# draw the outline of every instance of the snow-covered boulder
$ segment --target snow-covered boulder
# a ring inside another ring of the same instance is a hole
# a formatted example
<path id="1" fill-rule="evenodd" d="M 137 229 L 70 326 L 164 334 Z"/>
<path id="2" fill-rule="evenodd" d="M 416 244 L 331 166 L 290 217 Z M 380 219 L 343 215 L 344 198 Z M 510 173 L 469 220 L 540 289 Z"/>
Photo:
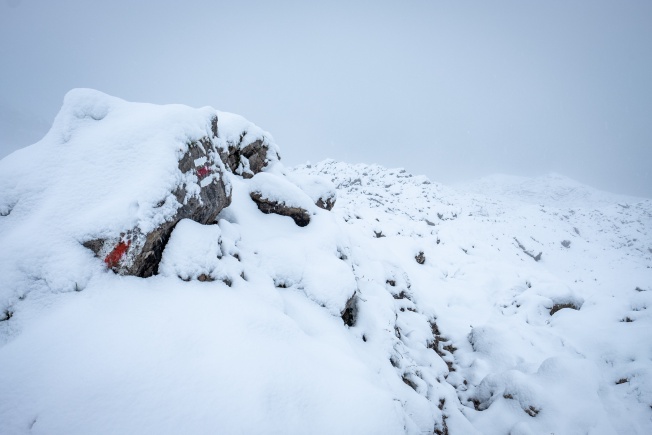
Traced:
<path id="1" fill-rule="evenodd" d="M 120 274 L 145 277 L 156 274 L 163 250 L 175 225 L 183 218 L 206 224 L 213 223 L 219 212 L 231 203 L 231 173 L 248 177 L 279 161 L 278 150 L 271 136 L 240 116 L 216 111 L 209 107 L 197 109 L 179 105 L 160 106 L 127 102 L 90 89 L 76 89 L 69 92 L 50 132 L 38 143 L 3 159 L 0 174 L 0 208 L 3 212 L 4 228 L 17 227 L 12 236 L 18 238 L 21 231 L 37 233 L 31 226 L 51 225 L 50 238 L 26 249 L 47 249 L 47 245 L 73 239 L 93 252 L 109 268 Z M 73 219 L 69 210 L 75 210 Z"/>

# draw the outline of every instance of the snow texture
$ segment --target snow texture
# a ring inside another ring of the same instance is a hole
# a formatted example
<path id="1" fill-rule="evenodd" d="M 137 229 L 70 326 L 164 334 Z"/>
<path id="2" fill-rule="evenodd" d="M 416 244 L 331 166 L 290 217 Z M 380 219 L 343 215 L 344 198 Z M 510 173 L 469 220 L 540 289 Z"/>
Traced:
<path id="1" fill-rule="evenodd" d="M 258 193 L 263 198 L 273 202 L 282 204 L 288 207 L 296 207 L 308 211 L 313 215 L 316 211 L 316 207 L 313 200 L 308 194 L 284 177 L 270 173 L 262 172 L 255 175 L 249 183 L 250 189 L 250 193 Z"/>
<path id="2" fill-rule="evenodd" d="M 243 118 L 213 110 L 129 103 L 88 89 L 69 92 L 54 126 L 43 140 L 0 161 L 0 433 L 86 434 L 90 433 L 427 434 L 591 434 L 652 433 L 652 235 L 652 200 L 606 194 L 555 174 L 533 179 L 498 176 L 450 188 L 400 170 L 327 161 L 290 169 L 282 166 L 273 138 Z M 154 225 L 178 207 L 172 200 L 154 208 L 179 183 L 177 161 L 186 144 L 211 132 L 210 117 L 218 113 L 220 150 L 265 142 L 269 161 L 262 172 L 254 175 L 244 158 L 235 169 L 222 172 L 233 199 L 210 226 L 183 219 L 176 226 L 164 250 L 158 275 L 145 279 L 114 274 L 80 242 L 135 225 Z M 252 191 L 311 213 L 310 224 L 301 228 L 286 216 L 261 213 L 251 198 Z M 337 191 L 337 202 L 330 212 L 314 205 L 317 199 Z M 543 253 L 537 262 L 529 253 Z"/>

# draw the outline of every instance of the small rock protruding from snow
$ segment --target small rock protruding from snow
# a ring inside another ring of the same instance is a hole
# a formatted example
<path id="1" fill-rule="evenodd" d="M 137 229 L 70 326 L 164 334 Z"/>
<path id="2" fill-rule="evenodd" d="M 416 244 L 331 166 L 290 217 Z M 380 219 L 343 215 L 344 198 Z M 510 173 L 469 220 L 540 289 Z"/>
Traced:
<path id="1" fill-rule="evenodd" d="M 579 310 L 583 304 L 583 300 L 575 298 L 577 299 L 553 300 L 553 305 L 549 312 L 551 316 L 560 310 L 568 308 L 568 309 Z"/>
<path id="2" fill-rule="evenodd" d="M 281 177 L 271 173 L 259 173 L 251 180 L 250 193 L 251 198 L 262 212 L 267 214 L 271 213 L 292 218 L 297 225 L 301 227 L 307 226 L 310 222 L 310 213 L 314 214 L 315 206 L 309 196 L 298 187 Z"/>
<path id="3" fill-rule="evenodd" d="M 351 327 L 355 326 L 357 318 L 358 312 L 357 296 L 357 292 L 354 293 L 347 301 L 344 309 L 341 315 L 341 317 L 345 325 Z"/>
<path id="4" fill-rule="evenodd" d="M 288 206 L 281 202 L 274 201 L 264 197 L 260 192 L 252 192 L 251 195 L 252 200 L 256 203 L 260 211 L 266 214 L 277 214 L 283 216 L 287 216 L 293 219 L 296 224 L 300 227 L 306 227 L 310 222 L 310 217 L 306 210 L 299 207 L 294 207 Z"/>

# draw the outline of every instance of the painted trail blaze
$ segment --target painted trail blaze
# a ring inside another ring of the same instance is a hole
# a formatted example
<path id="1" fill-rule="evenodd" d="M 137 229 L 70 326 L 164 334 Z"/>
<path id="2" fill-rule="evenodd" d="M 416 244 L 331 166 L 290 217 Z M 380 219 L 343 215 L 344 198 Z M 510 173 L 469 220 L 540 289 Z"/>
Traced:
<path id="1" fill-rule="evenodd" d="M 203 178 L 204 178 L 211 173 L 212 173 L 212 170 L 207 166 L 203 166 L 196 169 L 197 174 L 200 179 Z"/>
<path id="2" fill-rule="evenodd" d="M 130 246 L 131 241 L 122 241 L 117 244 L 113 250 L 105 257 L 104 261 L 110 269 L 111 268 L 116 267 L 121 259 L 124 255 Z"/>

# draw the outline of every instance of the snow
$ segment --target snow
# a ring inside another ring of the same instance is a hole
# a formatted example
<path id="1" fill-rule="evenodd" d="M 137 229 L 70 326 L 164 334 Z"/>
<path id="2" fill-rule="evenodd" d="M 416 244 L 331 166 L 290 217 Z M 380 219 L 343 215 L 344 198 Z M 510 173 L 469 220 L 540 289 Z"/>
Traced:
<path id="1" fill-rule="evenodd" d="M 336 189 L 332 182 L 325 177 L 316 176 L 312 174 L 308 175 L 294 172 L 290 172 L 287 177 L 293 184 L 297 186 L 311 198 L 313 203 L 317 203 L 321 199 L 327 199 L 332 198 L 334 201 L 336 198 Z"/>
<path id="2" fill-rule="evenodd" d="M 279 159 L 279 149 L 272 136 L 251 122 L 239 115 L 220 111 L 216 111 L 219 120 L 218 135 L 218 146 L 224 150 L 235 148 L 242 150 L 257 141 L 269 148 L 267 155 L 269 161 L 267 167 L 267 171 L 274 171 L 276 165 Z M 241 164 L 234 172 L 239 175 L 247 174 L 253 175 L 247 159 L 242 159 Z"/>
<path id="3" fill-rule="evenodd" d="M 0 411 L 4 433 L 55 433 L 78 434 L 150 433 L 154 434 L 201 433 L 366 433 L 397 432 L 401 430 L 399 414 L 387 392 L 376 387 L 359 362 L 343 353 L 326 339 L 318 340 L 307 334 L 290 318 L 245 289 L 230 289 L 224 285 L 208 286 L 195 282 L 174 286 L 166 279 L 143 280 L 122 277 L 118 286 L 114 280 L 100 277 L 87 292 L 62 298 L 42 318 L 36 319 L 20 338 L 5 346 L 0 359 L 2 392 Z M 312 308 L 313 321 L 325 334 L 335 327 Z"/>
<path id="4" fill-rule="evenodd" d="M 436 318 L 439 331 L 456 347 L 453 372 L 446 374 L 448 383 L 455 387 L 462 415 L 482 433 L 649 433 L 651 426 L 650 368 L 652 335 L 647 308 L 651 302 L 648 290 L 652 277 L 652 236 L 652 200 L 618 196 L 597 191 L 554 174 L 533 180 L 495 177 L 490 189 L 486 180 L 454 188 L 429 183 L 398 170 L 328 161 L 298 171 L 330 176 L 338 188 L 338 203 L 333 211 L 344 218 L 356 234 L 364 234 L 377 245 L 367 247 L 363 256 L 367 259 L 381 256 L 386 243 L 393 254 L 377 272 L 399 269 L 389 276 L 409 276 L 409 291 L 418 311 Z M 407 260 L 418 250 L 424 251 L 426 262 L 420 267 Z M 529 250 L 544 253 L 538 263 L 522 251 L 514 237 Z M 469 433 L 452 422 L 453 412 L 447 421 L 450 433 Z M 554 304 L 570 304 L 580 309 L 564 308 L 550 315 Z M 531 406 L 540 411 L 533 418 L 526 411 Z M 573 240 L 569 249 L 560 244 L 562 240 Z M 396 279 L 397 288 L 408 281 Z"/>
<path id="5" fill-rule="evenodd" d="M 317 208 L 313 200 L 302 190 L 296 185 L 289 181 L 284 177 L 275 174 L 264 172 L 256 174 L 249 182 L 250 193 L 259 193 L 263 199 L 286 205 L 288 207 L 296 207 L 301 208 L 314 214 Z"/>
<path id="6" fill-rule="evenodd" d="M 220 260 L 222 256 L 220 245 L 221 233 L 219 225 L 202 225 L 188 219 L 182 219 L 176 226 L 165 248 L 164 254 L 159 267 L 159 273 L 164 276 L 176 276 L 184 280 L 196 279 L 202 275 L 218 280 L 220 276 Z"/>
<path id="7" fill-rule="evenodd" d="M 556 174 L 531 179 L 497 176 L 449 188 L 399 169 L 331 161 L 285 169 L 272 137 L 242 117 L 213 110 L 131 103 L 87 89 L 69 93 L 50 133 L 37 144 L 14 153 L 0 162 L 0 433 L 22 434 L 153 433 L 314 433 L 587 434 L 652 433 L 652 262 L 652 201 L 601 192 Z M 115 230 L 155 224 L 175 210 L 175 201 L 166 194 L 181 182 L 176 160 L 187 142 L 210 134 L 214 114 L 218 114 L 220 150 L 264 140 L 270 148 L 268 165 L 251 179 L 247 164 L 223 175 L 232 192 L 232 202 L 210 226 L 182 219 L 166 244 L 157 276 L 145 279 L 114 274 L 80 242 Z M 259 212 L 251 193 L 310 211 L 310 224 L 299 228 L 290 217 Z M 338 201 L 330 212 L 314 205 L 320 198 L 336 196 Z"/>

